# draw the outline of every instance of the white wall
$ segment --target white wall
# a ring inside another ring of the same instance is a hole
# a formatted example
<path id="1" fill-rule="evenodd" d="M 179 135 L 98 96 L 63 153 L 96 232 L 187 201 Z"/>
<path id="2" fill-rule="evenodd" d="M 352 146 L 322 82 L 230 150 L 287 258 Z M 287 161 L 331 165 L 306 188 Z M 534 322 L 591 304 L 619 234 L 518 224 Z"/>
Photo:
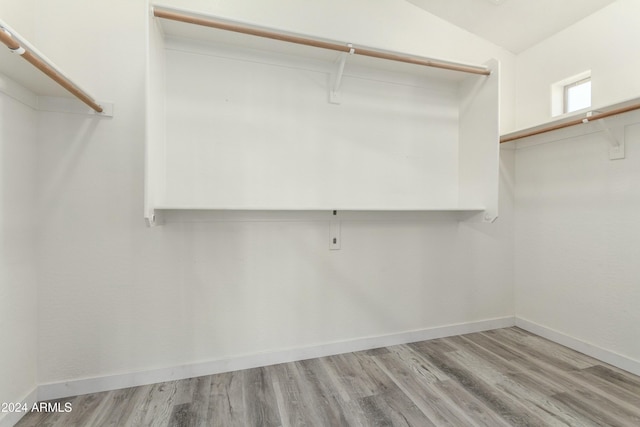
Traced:
<path id="1" fill-rule="evenodd" d="M 307 346 L 513 315 L 513 269 L 512 210 L 509 180 L 504 181 L 500 220 L 494 224 L 457 221 L 453 216 L 436 214 L 422 220 L 344 223 L 341 251 L 328 251 L 328 223 L 315 221 L 170 223 L 154 229 L 145 228 L 143 219 L 144 31 L 147 11 L 143 2 L 66 0 L 57 2 L 39 1 L 37 14 L 38 46 L 100 98 L 116 103 L 114 119 L 95 119 L 55 113 L 41 113 L 38 158 L 42 229 L 39 264 L 39 383 L 49 383 L 175 366 L 247 354 Z M 233 18 L 310 34 L 432 56 L 443 56 L 467 62 L 483 62 L 493 56 L 503 61 L 505 105 L 511 105 L 514 59 L 509 53 L 449 25 L 400 0 L 307 2 L 281 0 L 269 2 L 227 0 L 215 2 L 174 2 Z M 510 153 L 502 159 L 507 177 L 514 161 Z M 366 14 L 354 13 L 357 8 L 366 6 Z M 87 43 L 75 43 L 79 33 Z"/>
<path id="2" fill-rule="evenodd" d="M 37 318 L 35 220 L 36 202 L 35 198 L 36 182 L 36 113 L 30 108 L 0 91 L 0 402 L 20 402 L 27 398 L 33 399 L 37 381 Z M 0 0 L 0 17 L 21 33 L 28 35 L 33 33 L 33 1 L 16 2 L 9 0 Z M 0 74 L 0 86 L 10 92 L 25 92 L 22 88 Z M 16 414 L 0 413 L 0 426 L 9 425 L 17 419 Z"/>
<path id="3" fill-rule="evenodd" d="M 13 0 L 0 0 L 0 19 L 1 19 L 28 40 L 34 36 L 34 7 L 36 0 L 23 0 L 19 1 Z"/>
<path id="4" fill-rule="evenodd" d="M 516 313 L 518 317 L 599 348 L 635 361 L 635 370 L 640 366 L 640 310 L 640 266 L 638 262 L 638 245 L 640 241 L 640 185 L 640 115 L 636 113 L 625 116 L 626 133 L 625 137 L 626 159 L 609 161 L 608 143 L 601 132 L 582 137 L 577 130 L 572 137 L 519 149 L 516 156 Z"/>
<path id="5" fill-rule="evenodd" d="M 583 136 L 585 126 L 530 138 L 516 152 L 516 316 L 609 353 L 623 355 L 635 370 L 640 370 L 640 280 L 640 270 L 637 260 L 640 227 L 637 220 L 640 216 L 640 115 L 633 113 L 622 117 L 607 119 L 607 125 L 626 126 L 626 160 L 609 160 L 607 145 L 602 132 Z M 594 104 L 605 104 L 640 95 L 640 60 L 637 54 L 637 41 L 640 36 L 637 19 L 640 14 L 640 2 L 621 0 L 518 56 L 518 123 L 544 120 L 547 105 L 548 83 L 589 67 L 593 70 Z M 531 146 L 532 141 L 553 141 Z"/>
<path id="6" fill-rule="evenodd" d="M 155 325 L 163 324 L 155 320 L 157 307 L 148 302 L 163 291 L 156 277 L 167 275 L 172 268 L 155 254 L 167 250 L 141 223 L 143 190 L 144 94 L 144 21 L 147 11 L 145 3 L 122 0 L 107 3 L 81 1 L 39 2 L 36 18 L 37 46 L 102 101 L 115 101 L 114 118 L 40 112 L 38 174 L 41 225 L 39 269 L 39 383 L 48 382 L 52 378 L 71 378 L 99 375 L 103 372 L 135 370 L 155 362 L 154 352 L 163 353 L 153 345 L 141 352 L 137 348 L 157 339 Z M 83 34 L 83 43 L 74 43 L 73 52 L 62 47 L 77 39 L 77 34 Z"/>
<path id="7" fill-rule="evenodd" d="M 36 160 L 36 114 L 32 109 L 0 92 L 0 402 L 20 402 L 35 390 L 37 366 L 37 322 L 35 224 L 36 216 L 35 192 Z M 14 417 L 0 413 L 0 426 L 4 417 Z"/>
<path id="8" fill-rule="evenodd" d="M 591 69 L 592 77 L 592 104 L 594 108 L 605 106 L 640 96 L 640 81 L 637 77 L 640 72 L 640 58 L 637 47 L 640 36 L 640 27 L 637 20 L 640 15 L 640 3 L 636 0 L 619 0 L 579 22 L 518 55 L 517 60 L 516 107 L 516 129 L 526 128 L 551 120 L 551 85 L 557 82 Z"/>
<path id="9" fill-rule="evenodd" d="M 276 64 L 237 54 L 238 48 L 231 52 L 174 42 L 168 44 L 166 56 L 166 114 L 154 126 L 166 126 L 166 195 L 158 205 L 281 209 L 291 207 L 302 209 L 411 209 L 458 205 L 458 84 L 447 81 L 425 81 L 416 76 L 410 78 L 384 73 L 354 73 L 349 65 L 341 84 L 342 102 L 339 106 L 328 102 L 328 66 L 309 65 L 309 59 L 280 60 Z M 331 55 L 327 65 L 338 56 Z"/>

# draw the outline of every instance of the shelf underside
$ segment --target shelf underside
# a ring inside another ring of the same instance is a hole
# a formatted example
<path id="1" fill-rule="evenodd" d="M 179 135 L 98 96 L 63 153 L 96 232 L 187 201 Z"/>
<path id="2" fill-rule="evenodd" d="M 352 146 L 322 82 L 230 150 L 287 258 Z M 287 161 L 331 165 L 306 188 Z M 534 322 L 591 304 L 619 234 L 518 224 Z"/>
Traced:
<path id="1" fill-rule="evenodd" d="M 157 210 L 166 210 L 185 211 L 189 210 L 198 211 L 287 211 L 310 212 L 330 212 L 334 211 L 345 212 L 347 211 L 352 212 L 436 212 L 471 211 L 478 212 L 486 209 L 480 206 L 458 207 L 421 207 L 401 208 L 379 207 L 369 207 L 361 208 L 347 207 L 343 208 L 337 207 L 316 207 L 304 208 L 292 206 L 260 207 L 213 207 L 191 206 L 180 206 L 162 205 L 154 208 Z"/>
<path id="2" fill-rule="evenodd" d="M 73 98 L 73 95 L 56 83 L 43 73 L 34 67 L 18 55 L 10 52 L 4 45 L 0 45 L 0 73 L 34 93 L 35 95 L 42 96 L 60 97 Z"/>
<path id="3" fill-rule="evenodd" d="M 308 209 L 292 208 L 246 209 L 175 207 L 164 206 L 155 208 L 154 219 L 155 223 L 172 222 L 205 222 L 214 221 L 232 222 L 255 221 L 259 222 L 280 221 L 293 222 L 340 221 L 402 221 L 413 220 L 417 221 L 428 220 L 458 221 L 475 217 L 485 211 L 484 208 L 479 207 L 459 208 L 395 209 L 386 208 L 365 210 L 353 209 Z"/>

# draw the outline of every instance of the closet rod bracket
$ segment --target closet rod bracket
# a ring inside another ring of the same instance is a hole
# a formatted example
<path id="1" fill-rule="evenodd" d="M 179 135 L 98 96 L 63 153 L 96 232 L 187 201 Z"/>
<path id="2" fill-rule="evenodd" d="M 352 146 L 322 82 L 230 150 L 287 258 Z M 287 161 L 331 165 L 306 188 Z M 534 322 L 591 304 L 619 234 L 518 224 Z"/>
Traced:
<path id="1" fill-rule="evenodd" d="M 0 26 L 0 30 L 8 36 L 9 44 L 8 43 L 7 46 L 10 52 L 21 56 L 26 52 L 25 48 L 23 47 L 18 43 L 14 41 L 14 37 L 12 33 L 8 30 L 5 28 Z"/>
<path id="2" fill-rule="evenodd" d="M 608 144 L 609 160 L 617 160 L 625 158 L 625 126 L 615 126 L 613 127 L 608 125 L 605 118 L 603 118 L 594 120 L 599 129 L 603 132 Z M 601 112 L 595 111 L 593 112 L 588 112 L 586 116 L 583 120 L 583 123 L 588 123 L 590 118 L 595 114 L 602 114 Z"/>
<path id="3" fill-rule="evenodd" d="M 601 125 L 609 141 L 609 159 L 614 160 L 625 159 L 625 130 L 624 126 L 620 126 L 612 128 L 607 127 L 603 123 Z"/>
<path id="4" fill-rule="evenodd" d="M 15 49 L 8 49 L 13 53 L 22 56 L 27 51 L 21 46 Z"/>
<path id="5" fill-rule="evenodd" d="M 344 72 L 344 68 L 346 64 L 347 57 L 354 54 L 355 50 L 350 42 L 347 46 L 349 49 L 349 53 L 345 52 L 341 53 L 337 62 L 337 67 L 336 71 L 334 75 L 332 87 L 329 93 L 329 102 L 333 104 L 341 104 L 341 97 L 340 88 L 342 81 L 342 77 Z"/>

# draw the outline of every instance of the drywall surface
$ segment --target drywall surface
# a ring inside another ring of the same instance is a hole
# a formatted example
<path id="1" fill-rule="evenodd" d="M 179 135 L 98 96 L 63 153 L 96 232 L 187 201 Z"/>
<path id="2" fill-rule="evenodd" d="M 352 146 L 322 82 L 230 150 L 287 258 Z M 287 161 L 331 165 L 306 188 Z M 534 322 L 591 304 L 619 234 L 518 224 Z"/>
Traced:
<path id="1" fill-rule="evenodd" d="M 238 50 L 204 49 L 196 45 L 170 43 L 166 53 L 166 115 L 153 126 L 166 126 L 166 196 L 160 205 L 279 209 L 294 207 L 301 209 L 412 209 L 458 205 L 458 84 L 445 80 L 425 81 L 416 76 L 390 79 L 387 73 L 344 75 L 341 82 L 342 103 L 338 105 L 327 102 L 329 88 L 327 67 L 313 69 L 308 60 L 296 59 L 276 64 L 249 57 L 235 57 Z"/>
<path id="2" fill-rule="evenodd" d="M 640 265 L 638 261 L 638 243 L 640 239 L 640 185 L 640 115 L 636 112 L 608 120 L 606 124 L 625 130 L 626 159 L 609 161 L 608 142 L 603 131 L 581 136 L 582 131 L 575 128 L 572 133 L 555 133 L 563 138 L 545 144 L 519 148 L 516 155 L 516 313 L 518 317 L 635 361 L 640 363 Z M 552 140 L 552 134 L 543 137 Z"/>
<path id="3" fill-rule="evenodd" d="M 22 0 L 18 1 L 14 0 L 0 0 L 0 19 L 27 39 L 33 38 L 34 30 L 34 7 L 36 0 Z"/>
<path id="4" fill-rule="evenodd" d="M 0 402 L 20 402 L 35 389 L 37 364 L 36 257 L 35 239 L 36 137 L 36 115 L 33 110 L 0 92 Z M 0 425 L 5 414 L 0 413 Z"/>
<path id="5" fill-rule="evenodd" d="M 596 107 L 612 104 L 640 96 L 640 81 L 637 77 L 640 72 L 640 57 L 637 53 L 637 42 L 640 38 L 640 27 L 637 20 L 640 15 L 640 3 L 636 0 L 619 0 L 533 47 L 517 55 L 516 112 L 516 129 L 525 128 L 551 120 L 551 85 L 566 78 L 576 75 L 584 71 L 591 70 L 592 86 L 592 107 Z"/>
<path id="6" fill-rule="evenodd" d="M 39 383 L 46 383 L 147 370 L 400 332 L 513 315 L 513 252 L 511 184 L 512 152 L 503 158 L 503 198 L 498 221 L 493 224 L 470 221 L 459 222 L 452 214 L 432 214 L 422 219 L 343 222 L 341 250 L 329 252 L 329 222 L 307 219 L 275 221 L 173 222 L 149 230 L 143 221 L 145 42 L 145 22 L 148 12 L 143 2 L 66 0 L 57 2 L 39 1 L 37 25 L 41 47 L 100 98 L 115 103 L 114 117 L 105 119 L 58 113 L 40 113 L 38 171 L 41 227 L 39 309 Z M 430 54 L 423 41 L 433 36 L 448 43 L 460 61 L 481 62 L 493 56 L 502 60 L 507 83 L 513 79 L 513 56 L 440 21 L 434 30 L 433 19 L 403 1 L 367 2 L 367 16 L 348 12 L 363 1 L 317 2 L 269 1 L 240 2 L 231 1 L 207 2 L 208 12 L 310 34 L 364 42 L 398 50 Z M 179 2 L 178 6 L 197 8 L 199 2 Z"/>

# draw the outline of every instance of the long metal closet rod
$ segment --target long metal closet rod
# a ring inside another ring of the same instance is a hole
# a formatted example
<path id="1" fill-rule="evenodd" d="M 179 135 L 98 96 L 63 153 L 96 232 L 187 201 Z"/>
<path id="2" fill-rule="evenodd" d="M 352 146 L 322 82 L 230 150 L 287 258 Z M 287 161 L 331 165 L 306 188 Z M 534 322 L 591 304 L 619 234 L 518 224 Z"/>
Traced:
<path id="1" fill-rule="evenodd" d="M 552 131 L 585 123 L 628 112 L 640 109 L 640 103 L 622 107 L 601 113 L 594 114 L 588 117 L 574 119 L 569 121 L 537 129 L 513 135 L 505 136 L 500 138 L 500 143 L 504 143 L 532 136 Z"/>
<path id="2" fill-rule="evenodd" d="M 47 63 L 20 44 L 9 31 L 0 26 L 0 39 L 8 48 L 21 56 L 26 60 L 80 100 L 98 113 L 103 113 L 103 108 L 93 100 L 93 98 Z"/>
<path id="3" fill-rule="evenodd" d="M 386 52 L 372 49 L 355 47 L 342 44 L 324 41 L 305 37 L 290 35 L 262 29 L 255 28 L 235 23 L 230 23 L 212 18 L 183 13 L 154 7 L 153 12 L 155 17 L 235 32 L 293 43 L 348 53 L 353 49 L 355 54 L 400 62 L 469 73 L 483 75 L 490 75 L 491 71 L 484 67 L 457 64 L 425 58 L 414 57 L 406 55 Z"/>

